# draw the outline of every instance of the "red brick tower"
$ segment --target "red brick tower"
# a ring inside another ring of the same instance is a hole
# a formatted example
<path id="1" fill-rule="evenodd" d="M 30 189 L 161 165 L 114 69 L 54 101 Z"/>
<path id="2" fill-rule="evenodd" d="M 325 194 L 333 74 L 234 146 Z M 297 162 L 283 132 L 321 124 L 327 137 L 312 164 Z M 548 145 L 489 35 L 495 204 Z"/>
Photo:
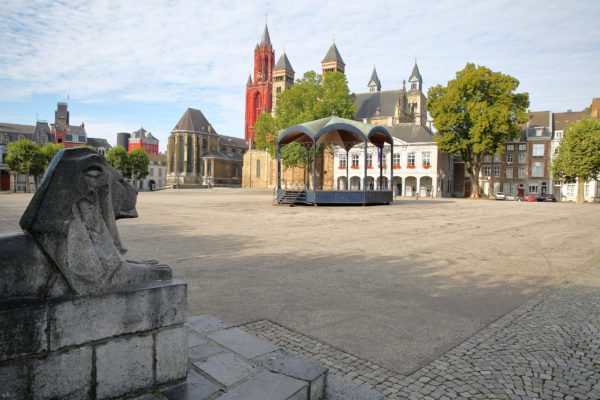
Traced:
<path id="1" fill-rule="evenodd" d="M 254 125 L 259 115 L 264 112 L 271 112 L 272 106 L 272 86 L 273 82 L 272 73 L 274 66 L 274 51 L 270 39 L 266 23 L 260 44 L 256 45 L 254 53 L 254 82 L 250 75 L 247 82 L 246 99 L 245 122 L 245 141 L 254 138 Z"/>

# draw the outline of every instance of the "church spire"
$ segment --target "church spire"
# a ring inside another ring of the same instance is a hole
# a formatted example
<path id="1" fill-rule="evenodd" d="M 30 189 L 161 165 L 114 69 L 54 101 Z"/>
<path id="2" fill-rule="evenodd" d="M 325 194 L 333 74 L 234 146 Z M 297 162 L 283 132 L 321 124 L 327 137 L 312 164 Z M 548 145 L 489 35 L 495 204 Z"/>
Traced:
<path id="1" fill-rule="evenodd" d="M 264 30 L 260 44 L 261 46 L 265 46 L 267 45 L 271 47 L 272 47 L 272 45 L 270 39 L 268 28 L 266 22 Z"/>
<path id="2" fill-rule="evenodd" d="M 327 72 L 331 72 L 335 71 L 339 72 L 344 73 L 345 67 L 345 63 L 344 63 L 335 43 L 334 41 L 322 61 L 322 71 L 324 75 Z"/>
<path id="3" fill-rule="evenodd" d="M 378 77 L 375 66 L 374 67 L 371 78 L 368 84 L 369 92 L 377 92 L 381 91 L 381 84 Z"/>

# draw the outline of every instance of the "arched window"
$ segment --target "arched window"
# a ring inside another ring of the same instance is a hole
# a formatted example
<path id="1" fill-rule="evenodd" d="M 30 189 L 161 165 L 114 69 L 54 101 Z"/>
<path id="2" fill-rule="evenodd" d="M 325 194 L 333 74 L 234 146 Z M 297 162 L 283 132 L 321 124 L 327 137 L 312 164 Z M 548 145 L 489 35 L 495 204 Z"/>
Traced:
<path id="1" fill-rule="evenodd" d="M 183 139 L 184 138 L 180 138 L 179 143 L 178 159 L 179 161 L 178 170 L 179 172 L 183 172 L 184 163 L 185 145 Z"/>

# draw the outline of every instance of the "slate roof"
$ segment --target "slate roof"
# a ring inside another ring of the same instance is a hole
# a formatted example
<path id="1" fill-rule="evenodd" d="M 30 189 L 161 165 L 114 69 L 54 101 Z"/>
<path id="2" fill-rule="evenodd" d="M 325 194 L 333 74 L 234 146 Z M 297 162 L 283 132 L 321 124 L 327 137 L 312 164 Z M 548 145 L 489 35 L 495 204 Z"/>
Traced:
<path id="1" fill-rule="evenodd" d="M 541 137 L 551 137 L 551 128 L 550 124 L 551 112 L 549 111 L 537 111 L 535 112 L 530 112 L 529 117 L 529 122 L 527 130 L 527 137 L 536 137 L 536 131 L 535 127 L 544 127 L 544 132 Z"/>
<path id="2" fill-rule="evenodd" d="M 329 49 L 324 58 L 322 62 L 334 61 L 338 61 L 343 64 L 345 64 L 344 63 L 340 54 L 334 42 Z"/>
<path id="3" fill-rule="evenodd" d="M 372 86 L 373 83 L 378 89 L 379 91 L 381 88 L 381 84 L 378 78 L 378 77 L 375 66 L 372 73 L 372 75 L 368 84 L 368 87 Z"/>
<path id="4" fill-rule="evenodd" d="M 292 67 L 290 62 L 285 52 L 284 51 L 282 55 L 279 59 L 274 68 L 274 70 L 280 70 L 284 69 L 288 70 L 292 72 L 295 72 Z"/>
<path id="5" fill-rule="evenodd" d="M 265 24 L 265 26 L 264 30 L 260 44 L 263 45 L 267 45 L 271 47 L 272 47 L 268 30 L 267 24 Z"/>
<path id="6" fill-rule="evenodd" d="M 235 147 L 241 148 L 248 149 L 248 142 L 245 140 L 241 138 L 222 135 L 219 136 L 219 141 L 221 145 L 225 145 Z"/>
<path id="7" fill-rule="evenodd" d="M 435 136 L 432 131 L 425 126 L 421 125 L 417 125 L 413 123 L 401 123 L 390 126 L 386 126 L 386 128 L 394 138 L 396 138 L 408 143 L 412 143 L 435 142 Z"/>
<path id="8" fill-rule="evenodd" d="M 584 111 L 578 112 L 572 112 L 554 113 L 554 130 L 561 130 L 566 131 L 571 123 L 579 121 L 586 117 L 590 117 L 590 112 Z"/>
<path id="9" fill-rule="evenodd" d="M 360 93 L 356 95 L 355 104 L 357 107 L 357 111 L 353 119 L 361 120 L 364 118 L 371 118 L 376 116 L 381 117 L 393 117 L 398 96 L 401 96 L 402 90 L 395 89 L 397 90 L 390 90 L 384 91 Z M 379 114 L 376 113 L 379 106 Z"/>
<path id="10" fill-rule="evenodd" d="M 201 156 L 201 158 L 207 159 L 211 159 L 229 161 L 237 161 L 242 162 L 243 160 L 243 155 L 240 153 L 232 153 L 216 151 L 208 151 Z"/>
<path id="11" fill-rule="evenodd" d="M 181 131 L 204 132 L 208 132 L 208 127 L 210 124 L 205 117 L 201 111 L 196 109 L 188 108 L 183 115 L 176 125 L 173 129 L 173 131 Z M 213 127 L 212 129 L 212 133 L 216 133 Z"/>
<path id="12" fill-rule="evenodd" d="M 92 138 L 88 137 L 87 140 L 87 144 L 97 149 L 101 147 L 103 147 L 107 149 L 111 149 L 112 147 L 105 138 Z"/>
<path id="13" fill-rule="evenodd" d="M 84 127 L 82 126 L 73 126 L 69 125 L 66 130 L 68 134 L 73 134 L 85 136 L 87 135 Z"/>
<path id="14" fill-rule="evenodd" d="M 35 126 L 31 125 L 25 125 L 5 123 L 0 123 L 0 134 L 6 133 L 7 134 L 15 134 L 18 136 L 19 134 L 32 136 L 35 130 Z"/>

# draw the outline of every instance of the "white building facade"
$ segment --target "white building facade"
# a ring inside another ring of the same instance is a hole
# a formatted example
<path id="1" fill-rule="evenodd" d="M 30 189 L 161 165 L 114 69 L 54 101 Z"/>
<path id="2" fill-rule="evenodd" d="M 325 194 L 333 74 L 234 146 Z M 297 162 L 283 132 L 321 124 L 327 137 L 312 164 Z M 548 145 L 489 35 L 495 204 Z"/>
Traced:
<path id="1" fill-rule="evenodd" d="M 393 159 L 390 145 L 386 145 L 381 152 L 376 146 L 368 144 L 366 155 L 366 164 L 364 145 L 358 145 L 347 151 L 339 146 L 334 149 L 334 190 L 364 190 L 366 185 L 366 190 L 393 190 L 395 196 L 414 197 L 418 194 L 422 197 L 450 197 L 452 193 L 452 164 L 450 155 L 439 152 L 430 130 L 424 126 L 411 124 L 399 124 L 386 127 L 394 139 Z M 389 181 L 393 173 L 393 181 Z"/>

